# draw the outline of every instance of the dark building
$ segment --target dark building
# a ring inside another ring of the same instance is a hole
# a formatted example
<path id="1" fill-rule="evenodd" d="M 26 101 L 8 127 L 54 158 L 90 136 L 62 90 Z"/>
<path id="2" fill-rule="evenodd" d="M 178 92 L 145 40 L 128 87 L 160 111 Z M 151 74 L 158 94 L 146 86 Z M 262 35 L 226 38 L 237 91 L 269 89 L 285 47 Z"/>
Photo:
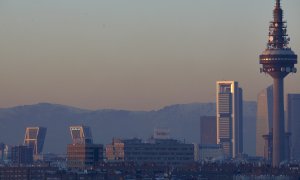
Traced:
<path id="1" fill-rule="evenodd" d="M 0 167 L 0 179 L 3 180 L 40 180 L 47 179 L 56 180 L 61 179 L 60 176 L 56 176 L 58 170 L 57 168 L 49 167 L 35 167 L 17 166 L 11 167 L 13 166 L 8 166 L 6 167 Z M 54 174 L 57 178 L 50 179 L 52 178 Z"/>
<path id="2" fill-rule="evenodd" d="M 172 139 L 151 139 L 145 143 L 140 139 L 134 139 L 118 140 L 114 139 L 112 144 L 107 145 L 106 152 L 108 160 L 114 161 L 119 160 L 117 161 L 133 162 L 139 165 L 148 164 L 155 164 L 161 166 L 180 166 L 188 164 L 194 161 L 194 144 L 188 144 Z"/>
<path id="3" fill-rule="evenodd" d="M 217 132 L 216 130 L 217 128 L 216 121 L 217 123 L 216 116 L 202 116 L 200 119 L 200 144 L 216 144 L 217 142 Z"/>
<path id="4" fill-rule="evenodd" d="M 273 140 L 272 165 L 275 167 L 279 166 L 280 163 L 285 160 L 285 125 L 284 118 L 285 120 L 284 109 L 284 78 L 290 73 L 296 73 L 297 69 L 293 66 L 297 63 L 297 56 L 288 46 L 290 38 L 288 39 L 286 22 L 283 19 L 283 12 L 280 0 L 276 0 L 276 4 L 273 13 L 274 20 L 270 22 L 269 31 L 269 39 L 265 51 L 260 55 L 259 59 L 260 59 L 259 63 L 262 64 L 261 72 L 269 74 L 273 79 Z"/>
<path id="5" fill-rule="evenodd" d="M 288 94 L 287 97 L 287 107 L 288 131 L 289 132 L 291 133 L 290 143 L 291 147 L 291 157 L 292 159 L 300 161 L 300 94 Z"/>
<path id="6" fill-rule="evenodd" d="M 4 160 L 4 156 L 5 144 L 4 143 L 0 143 L 0 162 Z"/>
<path id="7" fill-rule="evenodd" d="M 273 154 L 273 136 L 271 131 L 269 134 L 263 135 L 264 143 L 265 143 L 263 147 L 264 147 L 264 159 L 270 162 L 272 162 Z M 284 155 L 284 159 L 290 160 L 290 141 L 291 133 L 285 133 L 285 141 L 284 150 L 285 154 Z"/>
<path id="8" fill-rule="evenodd" d="M 18 146 L 13 146 L 11 149 L 11 159 L 14 164 L 32 164 L 33 162 L 33 148 L 29 146 L 20 145 Z"/>

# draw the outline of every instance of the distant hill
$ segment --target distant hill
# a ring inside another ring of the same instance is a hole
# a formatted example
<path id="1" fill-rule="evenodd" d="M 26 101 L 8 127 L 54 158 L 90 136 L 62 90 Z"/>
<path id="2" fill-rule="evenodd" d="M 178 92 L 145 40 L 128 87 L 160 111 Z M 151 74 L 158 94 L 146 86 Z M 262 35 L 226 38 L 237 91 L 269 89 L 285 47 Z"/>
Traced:
<path id="1" fill-rule="evenodd" d="M 25 132 L 25 127 L 30 126 L 42 126 L 47 127 L 47 131 L 46 140 L 43 152 L 65 153 L 66 149 L 66 144 L 71 142 L 70 133 L 68 127 L 71 125 L 77 125 L 82 124 L 91 126 L 94 142 L 104 144 L 110 143 L 113 137 L 122 137 L 126 138 L 139 137 L 145 139 L 151 136 L 155 127 L 168 127 L 171 131 L 171 137 L 179 139 L 184 139 L 188 142 L 194 143 L 199 143 L 200 124 L 199 122 L 200 116 L 209 115 L 215 115 L 215 103 L 204 103 L 182 104 L 168 106 L 156 111 L 146 111 L 106 110 L 88 110 L 72 107 L 54 104 L 44 103 L 39 104 L 20 106 L 9 108 L 0 109 L 0 141 L 9 144 L 22 144 Z M 244 143 L 245 152 L 253 155 L 255 152 L 255 130 L 256 108 L 256 102 L 244 102 Z"/>

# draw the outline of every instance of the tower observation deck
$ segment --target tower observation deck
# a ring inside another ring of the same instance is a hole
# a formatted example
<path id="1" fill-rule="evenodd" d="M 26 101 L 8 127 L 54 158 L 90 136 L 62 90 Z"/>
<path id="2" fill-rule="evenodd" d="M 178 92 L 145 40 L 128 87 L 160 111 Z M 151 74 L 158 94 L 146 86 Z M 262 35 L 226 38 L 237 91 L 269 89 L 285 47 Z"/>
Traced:
<path id="1" fill-rule="evenodd" d="M 273 151 L 272 164 L 274 167 L 279 166 L 280 162 L 284 161 L 285 152 L 284 151 L 284 141 L 285 137 L 284 118 L 284 83 L 283 79 L 290 73 L 296 73 L 297 69 L 293 66 L 297 63 L 297 56 L 288 46 L 290 39 L 287 34 L 287 28 L 286 21 L 283 21 L 283 11 L 281 7 L 281 0 L 276 0 L 276 4 L 273 12 L 274 20 L 270 22 L 269 29 L 269 38 L 266 49 L 260 56 L 260 64 L 262 64 L 262 68 L 260 68 L 260 72 L 266 73 L 270 75 L 273 79 L 273 104 L 274 102 L 273 109 Z"/>

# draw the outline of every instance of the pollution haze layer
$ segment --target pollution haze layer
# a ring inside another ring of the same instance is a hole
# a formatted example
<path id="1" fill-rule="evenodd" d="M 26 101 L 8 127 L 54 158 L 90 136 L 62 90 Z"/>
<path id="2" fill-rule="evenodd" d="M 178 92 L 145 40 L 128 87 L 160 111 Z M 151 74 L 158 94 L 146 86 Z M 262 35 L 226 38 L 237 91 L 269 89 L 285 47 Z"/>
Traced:
<path id="1" fill-rule="evenodd" d="M 39 102 L 51 102 L 70 105 L 83 108 L 96 109 L 109 108 L 135 110 L 146 110 L 157 109 L 170 104 L 197 102 L 210 102 L 215 100 L 215 80 L 236 80 L 244 90 L 244 99 L 255 100 L 258 92 L 272 83 L 272 78 L 259 74 L 258 56 L 265 47 L 267 41 L 268 23 L 272 18 L 273 0 L 257 0 L 247 1 L 233 0 L 229 1 L 219 0 L 206 1 L 188 0 L 157 0 L 147 1 L 131 0 L 127 1 L 117 0 L 106 1 L 102 0 L 53 0 L 49 1 L 27 0 L 1 0 L 0 5 L 0 81 L 1 85 L 0 96 L 0 107 L 9 107 L 22 104 L 31 104 Z M 284 16 L 288 21 L 288 33 L 291 38 L 291 46 L 296 54 L 300 54 L 300 21 L 299 0 L 283 1 Z M 286 79 L 285 84 L 286 92 L 300 93 L 299 72 Z"/>

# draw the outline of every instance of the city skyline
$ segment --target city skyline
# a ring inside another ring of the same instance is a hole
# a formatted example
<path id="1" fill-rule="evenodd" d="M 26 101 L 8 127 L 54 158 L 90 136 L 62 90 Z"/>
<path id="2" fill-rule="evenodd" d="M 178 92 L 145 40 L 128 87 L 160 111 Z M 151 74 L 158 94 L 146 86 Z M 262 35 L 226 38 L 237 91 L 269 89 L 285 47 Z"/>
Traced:
<path id="1" fill-rule="evenodd" d="M 215 102 L 215 81 L 233 79 L 243 84 L 245 100 L 255 100 L 258 92 L 272 82 L 270 78 L 260 75 L 258 69 L 257 58 L 262 49 L 266 46 L 268 23 L 271 18 L 274 1 L 240 2 L 236 0 L 229 2 L 216 1 L 202 2 L 188 2 L 172 1 L 172 3 L 155 1 L 125 3 L 120 1 L 108 2 L 90 0 L 86 2 L 63 0 L 65 1 L 37 2 L 31 0 L 24 2 L 11 1 L 5 0 L 0 3 L 0 22 L 2 26 L 0 33 L 2 40 L 0 44 L 0 57 L 1 61 L 0 78 L 2 85 L 0 107 L 8 107 L 24 104 L 34 104 L 40 102 L 47 102 L 70 105 L 83 108 L 96 109 L 112 108 L 117 109 L 140 110 L 147 110 L 158 109 L 166 105 L 196 102 Z M 292 39 L 291 44 L 296 54 L 299 54 L 300 36 L 297 32 L 300 26 L 298 19 L 300 14 L 297 8 L 300 4 L 298 0 L 283 1 L 284 19 L 288 19 L 288 33 Z M 300 83 L 295 83 L 300 74 L 296 74 L 287 78 L 285 93 L 296 93 L 300 91 Z"/>

